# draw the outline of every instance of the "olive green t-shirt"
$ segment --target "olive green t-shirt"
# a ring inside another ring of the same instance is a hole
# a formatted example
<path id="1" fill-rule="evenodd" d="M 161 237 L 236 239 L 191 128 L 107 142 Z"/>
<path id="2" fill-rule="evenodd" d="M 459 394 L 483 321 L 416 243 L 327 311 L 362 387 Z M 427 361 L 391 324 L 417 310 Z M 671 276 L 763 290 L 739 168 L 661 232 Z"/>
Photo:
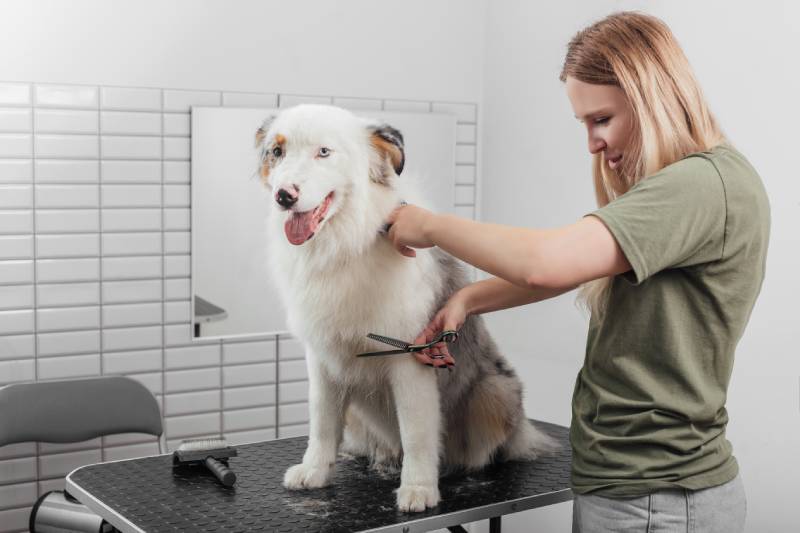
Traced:
<path id="1" fill-rule="evenodd" d="M 728 419 L 725 405 L 736 345 L 747 323 L 764 278 L 770 221 L 768 200 L 761 179 L 747 160 L 727 143 L 708 151 L 691 155 L 642 180 L 623 195 L 589 215 L 598 217 L 610 229 L 633 269 L 612 279 L 605 313 L 590 320 L 585 360 L 576 380 L 570 436 L 573 449 L 572 486 L 575 493 L 593 493 L 613 497 L 639 496 L 663 488 L 702 489 L 733 480 L 739 469 L 725 432 Z"/>

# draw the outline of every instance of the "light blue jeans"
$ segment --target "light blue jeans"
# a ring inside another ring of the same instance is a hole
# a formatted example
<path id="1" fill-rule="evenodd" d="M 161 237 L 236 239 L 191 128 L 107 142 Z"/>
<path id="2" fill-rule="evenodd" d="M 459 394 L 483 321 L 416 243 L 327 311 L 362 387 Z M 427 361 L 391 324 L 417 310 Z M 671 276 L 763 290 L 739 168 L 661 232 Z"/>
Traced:
<path id="1" fill-rule="evenodd" d="M 738 474 L 733 480 L 722 485 L 695 491 L 683 489 L 660 490 L 645 496 L 630 498 L 610 498 L 589 494 L 582 495 L 576 494 L 573 503 L 573 533 L 599 533 L 603 532 L 626 533 L 735 533 L 744 531 L 746 511 L 746 497 L 741 479 Z"/>

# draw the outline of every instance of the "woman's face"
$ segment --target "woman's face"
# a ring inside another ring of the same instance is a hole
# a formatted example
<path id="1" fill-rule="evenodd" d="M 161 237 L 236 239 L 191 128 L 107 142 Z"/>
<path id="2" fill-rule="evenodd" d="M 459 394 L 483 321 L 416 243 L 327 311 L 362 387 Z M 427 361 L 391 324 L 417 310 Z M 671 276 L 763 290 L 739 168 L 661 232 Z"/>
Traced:
<path id="1" fill-rule="evenodd" d="M 620 87 L 609 85 L 589 84 L 568 76 L 566 80 L 566 88 L 575 116 L 586 125 L 588 136 L 588 147 L 591 154 L 602 152 L 604 161 L 613 170 L 620 166 L 631 137 L 633 118 L 624 93 Z"/>

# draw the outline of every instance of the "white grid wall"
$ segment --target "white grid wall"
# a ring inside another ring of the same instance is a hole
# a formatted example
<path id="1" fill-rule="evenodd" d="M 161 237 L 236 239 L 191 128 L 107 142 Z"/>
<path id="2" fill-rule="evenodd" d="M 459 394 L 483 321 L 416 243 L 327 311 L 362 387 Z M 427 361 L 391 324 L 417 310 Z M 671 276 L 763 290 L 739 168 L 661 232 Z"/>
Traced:
<path id="1" fill-rule="evenodd" d="M 287 336 L 263 336 L 244 339 L 193 342 L 190 305 L 190 106 L 286 107 L 304 102 L 331 103 L 355 110 L 379 110 L 452 113 L 457 116 L 455 207 L 460 215 L 474 219 L 476 211 L 477 105 L 471 104 L 207 91 L 15 83 L 0 83 L 0 386 L 14 382 L 118 374 L 130 376 L 146 385 L 160 401 L 169 450 L 183 438 L 223 434 L 233 444 L 307 433 L 308 416 L 306 371 L 301 343 Z M 38 496 L 50 490 L 63 489 L 63 476 L 79 465 L 158 453 L 152 437 L 121 435 L 71 445 L 25 444 L 0 447 L 0 531 L 26 530 L 29 508 Z"/>

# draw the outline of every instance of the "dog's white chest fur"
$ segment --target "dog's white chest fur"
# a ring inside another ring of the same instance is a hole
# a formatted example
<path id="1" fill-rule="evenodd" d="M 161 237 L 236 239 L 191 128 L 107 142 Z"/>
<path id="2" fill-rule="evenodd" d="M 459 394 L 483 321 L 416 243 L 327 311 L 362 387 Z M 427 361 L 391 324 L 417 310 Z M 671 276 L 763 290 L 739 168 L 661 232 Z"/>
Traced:
<path id="1" fill-rule="evenodd" d="M 282 289 L 290 330 L 310 344 L 312 349 L 326 353 L 327 363 L 333 363 L 331 356 L 336 357 L 336 365 L 331 365 L 331 370 L 355 363 L 355 354 L 373 349 L 388 349 L 366 338 L 366 333 L 377 333 L 411 341 L 420 333 L 418 325 L 426 323 L 434 299 L 441 290 L 441 278 L 431 275 L 431 269 L 436 269 L 435 260 L 430 253 L 422 251 L 413 259 L 403 257 L 386 242 L 377 242 L 359 258 L 321 270 L 314 270 L 301 250 L 292 250 L 277 255 L 273 264 L 279 274 L 277 278 L 286 283 Z"/>

